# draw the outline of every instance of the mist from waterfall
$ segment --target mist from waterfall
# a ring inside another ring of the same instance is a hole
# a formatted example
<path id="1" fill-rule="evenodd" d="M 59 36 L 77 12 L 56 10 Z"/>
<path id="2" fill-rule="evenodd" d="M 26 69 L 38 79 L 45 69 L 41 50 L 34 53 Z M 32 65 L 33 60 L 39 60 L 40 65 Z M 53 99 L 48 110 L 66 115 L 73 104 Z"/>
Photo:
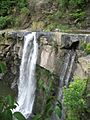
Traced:
<path id="1" fill-rule="evenodd" d="M 25 117 L 26 118 L 28 118 L 32 112 L 35 96 L 36 85 L 35 74 L 36 64 L 38 52 L 38 45 L 36 37 L 36 32 L 31 32 L 33 33 L 30 33 L 25 36 L 24 43 L 22 58 L 21 62 L 20 71 L 19 81 L 18 88 L 18 98 L 17 103 L 18 101 L 19 107 L 18 105 L 15 111 L 18 111 L 22 113 Z"/>

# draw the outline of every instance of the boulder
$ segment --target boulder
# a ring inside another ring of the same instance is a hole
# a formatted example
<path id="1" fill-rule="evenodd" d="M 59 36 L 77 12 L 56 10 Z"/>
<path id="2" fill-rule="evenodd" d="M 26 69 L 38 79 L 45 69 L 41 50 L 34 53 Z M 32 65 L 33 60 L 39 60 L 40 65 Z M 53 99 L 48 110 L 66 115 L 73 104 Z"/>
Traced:
<path id="1" fill-rule="evenodd" d="M 90 55 L 86 55 L 88 56 L 83 56 L 79 58 L 78 59 L 77 67 L 74 73 L 74 75 L 82 79 L 85 78 L 87 78 L 88 77 L 90 73 L 89 74 L 90 66 Z"/>

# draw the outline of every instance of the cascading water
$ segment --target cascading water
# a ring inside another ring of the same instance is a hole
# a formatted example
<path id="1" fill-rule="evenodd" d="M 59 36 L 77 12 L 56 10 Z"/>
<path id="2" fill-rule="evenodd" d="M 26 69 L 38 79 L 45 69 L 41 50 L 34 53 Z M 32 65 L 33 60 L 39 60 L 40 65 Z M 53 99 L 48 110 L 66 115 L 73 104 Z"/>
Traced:
<path id="1" fill-rule="evenodd" d="M 60 81 L 59 88 L 58 92 L 59 90 L 58 95 L 58 99 L 57 97 L 58 101 L 60 101 L 62 105 L 62 115 L 60 119 L 56 114 L 53 114 L 53 120 L 65 120 L 65 114 L 63 102 L 63 86 L 64 86 L 68 87 L 70 80 L 70 76 L 71 76 L 74 65 L 76 55 L 76 51 L 72 50 L 69 50 L 67 53 L 66 57 L 65 58 L 63 67 L 62 72 L 60 75 Z"/>
<path id="2" fill-rule="evenodd" d="M 63 82 L 61 85 L 61 90 L 59 90 L 59 93 L 61 91 L 61 94 L 59 94 L 59 98 L 60 97 L 62 98 L 60 99 L 62 104 L 62 115 L 60 120 L 65 120 L 65 109 L 63 103 L 64 103 L 63 98 L 63 86 L 64 86 L 68 87 L 70 80 L 71 75 L 73 70 L 74 65 L 76 56 L 76 51 L 72 50 L 69 50 L 69 51 L 65 60 L 64 68 L 65 72 L 64 76 L 62 77 L 65 78 L 61 81 Z"/>
<path id="3" fill-rule="evenodd" d="M 18 105 L 15 111 L 19 111 L 20 112 L 26 117 L 24 118 L 28 118 L 32 112 L 33 104 L 34 104 L 35 94 L 36 87 L 35 72 L 37 58 L 38 52 L 38 45 L 36 37 L 36 32 L 34 32 L 27 34 L 25 37 L 23 52 L 21 63 L 20 70 L 20 75 L 19 79 L 18 92 L 19 90 L 18 94 L 18 98 L 17 103 L 18 101 L 19 107 Z"/>

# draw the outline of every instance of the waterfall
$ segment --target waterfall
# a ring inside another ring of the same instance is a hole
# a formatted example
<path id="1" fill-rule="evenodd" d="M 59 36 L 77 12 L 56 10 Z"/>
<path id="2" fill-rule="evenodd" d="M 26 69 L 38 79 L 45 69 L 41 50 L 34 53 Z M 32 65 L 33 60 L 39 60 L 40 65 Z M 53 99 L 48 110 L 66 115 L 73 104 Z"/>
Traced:
<path id="1" fill-rule="evenodd" d="M 74 62 L 75 62 L 76 52 L 72 50 L 70 53 L 71 55 L 71 60 L 69 66 L 69 67 L 65 80 L 65 86 L 68 87 L 70 80 L 71 75 L 73 70 Z"/>
<path id="2" fill-rule="evenodd" d="M 70 77 L 71 77 L 74 65 L 76 56 L 76 51 L 72 50 L 69 50 L 67 54 L 66 58 L 64 62 L 65 62 L 63 68 L 64 73 L 63 74 L 63 81 L 60 76 L 60 82 L 61 86 L 59 87 L 61 87 L 59 91 L 59 98 L 61 98 L 61 100 L 60 100 L 62 104 L 62 109 L 63 107 L 62 112 L 62 116 L 60 120 L 65 120 L 65 109 L 63 103 L 64 105 L 63 96 L 63 86 L 69 87 L 68 86 L 70 81 Z M 61 93 L 61 94 L 60 95 L 60 93 Z"/>
<path id="3" fill-rule="evenodd" d="M 35 74 L 36 64 L 38 52 L 38 45 L 36 37 L 36 32 L 34 32 L 27 34 L 25 37 L 24 41 L 24 45 L 22 57 L 20 69 L 19 83 L 18 86 L 18 97 L 17 104 L 18 102 L 19 106 L 18 105 L 15 111 L 18 111 L 22 113 L 25 117 L 26 118 L 28 118 L 32 112 L 33 105 L 34 103 L 35 95 L 36 85 Z"/>
<path id="4" fill-rule="evenodd" d="M 63 102 L 64 102 L 63 99 L 63 86 L 64 86 L 68 87 L 70 80 L 70 79 L 74 65 L 75 61 L 76 53 L 77 52 L 73 50 L 69 50 L 67 53 L 67 56 L 66 54 L 63 66 L 62 71 L 60 75 L 60 80 L 58 92 L 58 99 L 57 97 L 58 101 L 60 101 L 62 105 L 62 115 L 60 119 L 54 112 L 53 116 L 53 120 L 65 120 L 65 114 Z"/>

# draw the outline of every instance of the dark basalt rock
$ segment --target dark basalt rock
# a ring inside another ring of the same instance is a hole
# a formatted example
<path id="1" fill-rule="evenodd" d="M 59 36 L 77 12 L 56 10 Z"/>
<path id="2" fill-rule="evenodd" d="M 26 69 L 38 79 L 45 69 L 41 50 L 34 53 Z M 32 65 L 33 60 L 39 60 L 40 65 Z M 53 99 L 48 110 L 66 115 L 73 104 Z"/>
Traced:
<path id="1" fill-rule="evenodd" d="M 85 41 L 89 42 L 90 40 L 90 35 L 82 34 L 62 34 L 61 39 L 61 48 L 70 49 L 76 49 L 78 46 L 80 41 Z"/>
<path id="2" fill-rule="evenodd" d="M 31 115 L 27 120 L 32 120 L 32 119 Z"/>

